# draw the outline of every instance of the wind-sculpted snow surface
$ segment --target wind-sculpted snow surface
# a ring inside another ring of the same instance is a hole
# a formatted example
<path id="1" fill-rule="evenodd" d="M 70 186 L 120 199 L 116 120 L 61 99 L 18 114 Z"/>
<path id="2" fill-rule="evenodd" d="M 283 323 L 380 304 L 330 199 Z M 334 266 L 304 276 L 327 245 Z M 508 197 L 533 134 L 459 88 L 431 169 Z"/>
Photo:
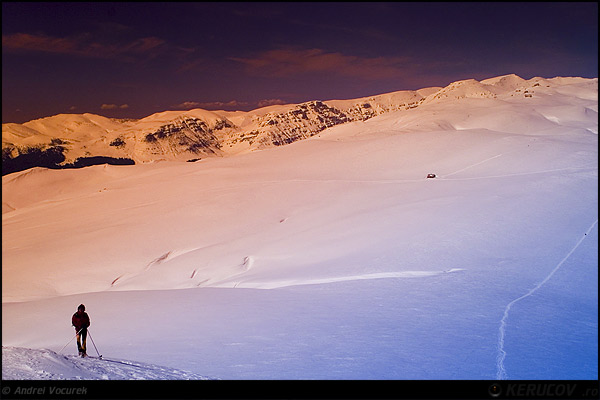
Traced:
<path id="1" fill-rule="evenodd" d="M 93 357 L 83 358 L 72 355 L 62 355 L 48 349 L 32 349 L 2 346 L 2 380 L 162 380 L 166 379 L 187 380 L 204 380 L 209 379 L 186 371 L 144 363 L 114 359 Z"/>
<path id="2" fill-rule="evenodd" d="M 597 379 L 598 286 L 598 192 L 597 79 L 563 78 L 522 80 L 514 75 L 476 82 L 471 80 L 405 98 L 407 107 L 329 127 L 290 144 L 232 156 L 205 158 L 198 162 L 156 162 L 127 166 L 96 166 L 75 170 L 32 169 L 3 176 L 3 346 L 58 351 L 73 335 L 69 317 L 82 302 L 91 316 L 94 339 L 107 357 L 165 366 L 225 379 L 503 379 Z M 272 106 L 250 116 L 236 113 L 225 117 L 236 126 L 248 126 L 285 113 L 307 123 L 298 107 Z M 194 118 L 203 119 L 216 137 L 231 128 L 214 129 L 222 116 L 197 111 Z M 148 133 L 173 116 L 167 113 L 146 120 Z M 378 99 L 380 108 L 392 106 L 404 93 Z M 348 114 L 350 106 L 339 100 L 322 104 Z M 71 354 L 77 349 L 73 343 L 64 353 Z M 319 107 L 304 110 L 308 118 Z M 31 320 L 44 329 L 31 329 Z M 413 108 L 408 103 L 425 99 Z"/>

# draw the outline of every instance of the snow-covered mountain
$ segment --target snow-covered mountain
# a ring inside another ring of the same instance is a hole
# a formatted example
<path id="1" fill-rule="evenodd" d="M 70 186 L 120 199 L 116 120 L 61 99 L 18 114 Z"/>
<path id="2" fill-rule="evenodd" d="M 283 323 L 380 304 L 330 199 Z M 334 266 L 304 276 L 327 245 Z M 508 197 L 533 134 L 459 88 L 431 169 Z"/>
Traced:
<path id="1" fill-rule="evenodd" d="M 511 96 L 532 97 L 537 89 L 538 93 L 561 85 L 565 78 L 546 79 L 536 78 L 525 80 L 515 75 L 507 75 L 480 81 L 472 79 L 452 83 L 444 88 L 433 87 L 414 91 L 402 91 L 350 100 L 310 101 L 305 103 L 271 106 L 247 112 L 210 111 L 199 109 L 184 111 L 168 111 L 154 114 L 138 120 L 118 120 L 91 114 L 63 114 L 31 121 L 21 124 L 8 123 L 2 125 L 2 147 L 4 156 L 10 154 L 13 158 L 36 146 L 45 149 L 59 146 L 63 151 L 64 159 L 61 164 L 74 163 L 78 158 L 103 157 L 128 159 L 136 163 L 161 160 L 174 160 L 185 161 L 208 157 L 244 153 L 252 150 L 287 144 L 310 137 L 332 126 L 358 121 L 363 121 L 393 111 L 413 109 L 423 104 L 435 103 L 447 99 L 482 98 L 496 98 L 500 96 Z"/>
<path id="2" fill-rule="evenodd" d="M 13 348 L 29 349 L 58 362 L 56 369 L 42 368 L 58 378 L 65 360 L 54 356 L 74 334 L 69 317 L 82 302 L 92 321 L 90 333 L 106 358 L 156 365 L 222 379 L 598 379 L 598 79 L 562 78 L 522 80 L 512 75 L 480 81 L 466 80 L 438 90 L 382 95 L 375 100 L 310 102 L 303 105 L 275 106 L 248 113 L 223 113 L 195 110 L 183 113 L 170 111 L 136 121 L 112 122 L 89 116 L 78 121 L 89 131 L 104 123 L 123 124 L 104 140 L 113 141 L 120 136 L 132 153 L 151 160 L 150 150 L 175 152 L 180 140 L 198 138 L 221 144 L 205 154 L 237 154 L 230 157 L 207 157 L 201 162 L 149 162 L 126 166 L 96 165 L 88 168 L 56 170 L 36 167 L 2 177 L 2 345 L 10 358 L 2 373 L 18 377 L 20 363 Z M 25 140 L 35 127 L 32 123 L 14 134 Z M 64 350 L 67 357 L 77 352 L 73 342 Z M 75 124 L 71 133 L 60 140 L 75 142 Z M 334 125 L 318 132 L 321 123 Z"/>
<path id="3" fill-rule="evenodd" d="M 207 111 L 202 109 L 160 112 L 138 120 L 116 120 L 92 114 L 63 114 L 19 124 L 3 124 L 2 143 L 3 151 L 16 156 L 28 147 L 37 146 L 44 148 L 59 145 L 65 149 L 65 163 L 70 163 L 81 157 L 101 156 L 133 159 L 136 163 L 160 160 L 187 160 L 216 155 L 236 154 L 267 147 L 284 145 L 312 136 L 331 126 L 354 121 L 362 121 L 387 112 L 416 107 L 430 93 L 436 92 L 440 88 L 429 88 L 416 91 L 404 91 L 352 100 L 330 101 L 312 101 L 300 104 L 270 106 L 248 112 Z"/>

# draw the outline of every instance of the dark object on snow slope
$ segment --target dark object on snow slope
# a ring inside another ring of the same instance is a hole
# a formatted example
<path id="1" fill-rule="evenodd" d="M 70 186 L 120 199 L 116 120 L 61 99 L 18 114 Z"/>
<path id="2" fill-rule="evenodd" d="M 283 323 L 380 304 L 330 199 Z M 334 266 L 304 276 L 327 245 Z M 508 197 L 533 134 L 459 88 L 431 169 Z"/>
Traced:
<path id="1" fill-rule="evenodd" d="M 436 178 L 436 174 L 430 173 L 427 175 L 427 178 Z"/>
<path id="2" fill-rule="evenodd" d="M 73 163 L 60 164 L 66 160 L 64 154 L 65 148 L 61 146 L 54 146 L 43 150 L 40 148 L 30 148 L 23 150 L 15 157 L 12 156 L 10 147 L 2 150 L 2 175 L 13 173 L 36 167 L 42 167 L 52 169 L 82 168 L 89 166 L 105 164 L 116 165 L 135 165 L 134 160 L 127 158 L 116 158 L 104 156 L 82 157 L 77 158 Z"/>
<path id="3" fill-rule="evenodd" d="M 77 343 L 79 354 L 83 357 L 87 356 L 86 349 L 87 329 L 90 325 L 90 320 L 88 315 L 85 311 L 85 306 L 82 304 L 80 304 L 76 313 L 72 317 L 72 325 L 74 326 L 77 333 Z"/>

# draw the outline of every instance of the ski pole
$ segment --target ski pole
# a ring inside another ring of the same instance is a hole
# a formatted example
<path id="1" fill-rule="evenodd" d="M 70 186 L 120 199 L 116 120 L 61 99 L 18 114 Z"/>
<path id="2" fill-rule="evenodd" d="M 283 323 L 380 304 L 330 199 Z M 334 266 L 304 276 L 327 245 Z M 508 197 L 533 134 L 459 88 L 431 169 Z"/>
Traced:
<path id="1" fill-rule="evenodd" d="M 102 355 L 99 352 L 95 344 L 91 335 L 91 333 L 88 329 L 88 333 L 92 342 L 97 353 L 100 359 L 101 357 L 102 359 Z"/>
<path id="2" fill-rule="evenodd" d="M 64 346 L 61 349 L 58 353 L 61 353 L 63 349 L 64 350 L 73 340 L 74 339 L 75 339 L 83 329 L 83 328 L 79 330 L 73 338 L 71 338 L 71 340 Z"/>

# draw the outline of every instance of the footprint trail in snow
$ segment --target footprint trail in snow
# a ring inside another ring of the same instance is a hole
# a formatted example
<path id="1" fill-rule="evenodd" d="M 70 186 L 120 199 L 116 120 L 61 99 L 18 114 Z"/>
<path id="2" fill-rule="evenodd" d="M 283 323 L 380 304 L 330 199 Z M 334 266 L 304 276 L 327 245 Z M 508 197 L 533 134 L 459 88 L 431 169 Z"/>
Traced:
<path id="1" fill-rule="evenodd" d="M 504 365 L 504 361 L 507 355 L 507 354 L 504 348 L 507 322 L 509 313 L 513 305 L 522 300 L 530 296 L 545 284 L 575 251 L 591 231 L 598 222 L 596 219 L 591 225 L 583 236 L 579 240 L 569 252 L 556 266 L 548 275 L 548 276 L 532 289 L 525 294 L 510 302 L 505 308 L 503 317 L 500 323 L 499 332 L 497 363 L 497 370 L 496 379 L 499 380 L 509 379 Z"/>

